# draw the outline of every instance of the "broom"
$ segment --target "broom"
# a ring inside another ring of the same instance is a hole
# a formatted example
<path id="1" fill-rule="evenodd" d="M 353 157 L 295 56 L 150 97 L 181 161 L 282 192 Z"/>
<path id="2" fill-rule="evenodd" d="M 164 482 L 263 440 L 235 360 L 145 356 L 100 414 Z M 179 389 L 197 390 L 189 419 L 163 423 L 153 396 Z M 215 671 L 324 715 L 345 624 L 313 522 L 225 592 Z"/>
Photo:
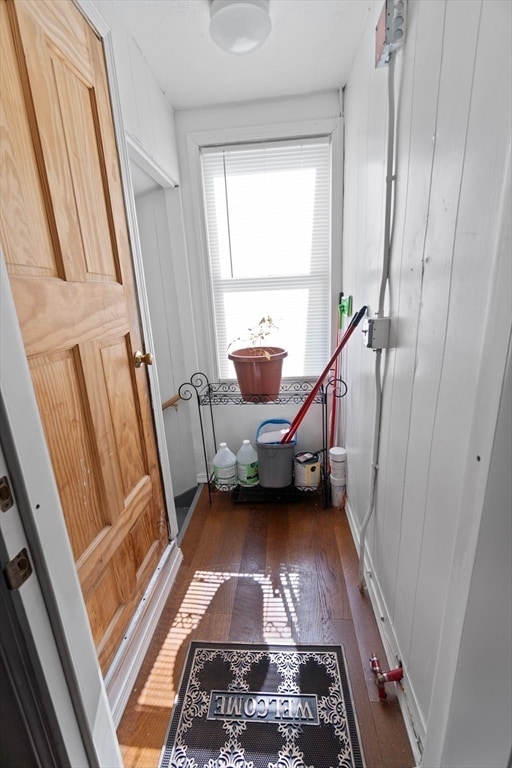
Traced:
<path id="1" fill-rule="evenodd" d="M 354 316 L 351 321 L 341 339 L 335 351 L 295 417 L 291 422 L 290 427 L 281 440 L 281 444 L 285 444 L 290 442 L 295 434 L 299 426 L 314 400 L 324 380 L 328 374 L 333 364 L 355 329 L 365 314 L 367 309 L 365 304 Z"/>
<path id="2" fill-rule="evenodd" d="M 337 424 L 337 399 L 335 391 L 339 373 L 340 360 L 338 355 L 335 361 L 334 368 L 334 373 L 333 390 L 331 402 L 330 422 L 329 431 L 329 438 L 328 447 L 331 447 L 335 445 L 335 439 Z M 343 311 L 342 304 L 343 292 L 340 291 L 338 305 L 338 325 L 336 335 L 336 345 L 340 342 L 341 335 Z"/>

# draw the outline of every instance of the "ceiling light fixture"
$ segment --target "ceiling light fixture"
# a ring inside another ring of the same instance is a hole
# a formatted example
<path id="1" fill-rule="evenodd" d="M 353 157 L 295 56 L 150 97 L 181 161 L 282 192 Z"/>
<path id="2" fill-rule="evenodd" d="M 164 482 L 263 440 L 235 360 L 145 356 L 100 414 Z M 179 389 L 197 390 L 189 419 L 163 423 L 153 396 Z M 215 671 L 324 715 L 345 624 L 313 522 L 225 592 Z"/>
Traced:
<path id="1" fill-rule="evenodd" d="M 269 0 L 212 0 L 210 11 L 210 34 L 214 41 L 225 51 L 238 55 L 249 53 L 262 45 L 269 35 L 271 28 L 271 21 L 269 15 Z"/>

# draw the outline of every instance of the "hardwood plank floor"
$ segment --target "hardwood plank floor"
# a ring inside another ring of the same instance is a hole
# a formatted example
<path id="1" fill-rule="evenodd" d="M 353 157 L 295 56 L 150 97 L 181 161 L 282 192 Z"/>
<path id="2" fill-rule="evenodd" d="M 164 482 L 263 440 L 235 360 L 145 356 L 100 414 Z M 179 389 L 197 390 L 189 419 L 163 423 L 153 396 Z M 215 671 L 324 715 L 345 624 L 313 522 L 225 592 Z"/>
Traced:
<path id="1" fill-rule="evenodd" d="M 198 502 L 181 544 L 184 559 L 118 729 L 118 735 L 126 768 L 156 768 L 165 738 L 189 643 L 193 640 L 340 644 L 344 645 L 367 768 L 411 768 L 415 764 L 393 684 L 387 684 L 387 701 L 380 701 L 369 663 L 370 653 L 375 652 L 385 666 L 385 658 L 376 623 L 369 601 L 358 589 L 358 561 L 345 513 L 334 509 L 326 509 L 312 497 L 298 504 L 260 505 L 232 504 L 229 494 L 215 493 L 210 506 L 205 488 Z"/>

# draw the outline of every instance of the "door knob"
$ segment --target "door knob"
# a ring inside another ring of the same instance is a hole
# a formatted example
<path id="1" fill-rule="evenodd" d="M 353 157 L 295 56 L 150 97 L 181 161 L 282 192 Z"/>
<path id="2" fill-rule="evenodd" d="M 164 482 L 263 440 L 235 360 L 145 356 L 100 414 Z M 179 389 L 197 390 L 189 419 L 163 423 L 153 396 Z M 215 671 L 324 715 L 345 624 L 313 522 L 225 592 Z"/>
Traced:
<path id="1" fill-rule="evenodd" d="M 153 361 L 153 355 L 150 353 L 146 353 L 144 354 L 138 350 L 134 352 L 134 364 L 136 368 L 140 368 L 142 364 L 148 365 L 152 365 Z"/>

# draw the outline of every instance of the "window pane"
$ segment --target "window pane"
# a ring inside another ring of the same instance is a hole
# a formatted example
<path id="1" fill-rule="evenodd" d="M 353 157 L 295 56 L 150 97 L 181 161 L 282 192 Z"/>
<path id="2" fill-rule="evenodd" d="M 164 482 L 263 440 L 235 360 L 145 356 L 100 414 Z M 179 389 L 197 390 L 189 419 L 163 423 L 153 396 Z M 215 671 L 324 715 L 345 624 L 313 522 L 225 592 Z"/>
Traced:
<path id="1" fill-rule="evenodd" d="M 235 341 L 232 345 L 232 349 L 251 345 L 246 340 L 249 327 L 257 325 L 263 314 L 271 316 L 276 327 L 268 337 L 268 345 L 284 347 L 288 351 L 288 355 L 283 364 L 283 376 L 314 376 L 318 375 L 330 356 L 325 343 L 325 329 L 329 319 L 327 311 L 322 312 L 320 317 L 316 315 L 315 305 L 323 287 L 303 283 L 303 287 L 281 288 L 273 290 L 267 286 L 262 292 L 249 289 L 223 293 L 223 310 L 217 316 L 224 315 L 227 321 L 224 329 L 218 329 L 218 338 L 226 341 L 225 346 L 222 342 L 219 349 L 219 366 L 226 362 L 226 351 L 231 341 Z M 318 343 L 326 351 L 319 371 L 313 367 L 312 362 Z M 234 379 L 234 369 L 229 361 L 225 375 Z M 261 313 L 262 305 L 269 308 L 269 313 Z M 236 341 L 240 337 L 240 342 Z"/>
<path id="2" fill-rule="evenodd" d="M 228 197 L 230 216 L 231 249 L 233 264 L 233 277 L 254 277 L 296 274 L 310 274 L 311 262 L 316 174 L 314 169 L 298 169 L 294 170 L 230 177 L 228 181 Z"/>

